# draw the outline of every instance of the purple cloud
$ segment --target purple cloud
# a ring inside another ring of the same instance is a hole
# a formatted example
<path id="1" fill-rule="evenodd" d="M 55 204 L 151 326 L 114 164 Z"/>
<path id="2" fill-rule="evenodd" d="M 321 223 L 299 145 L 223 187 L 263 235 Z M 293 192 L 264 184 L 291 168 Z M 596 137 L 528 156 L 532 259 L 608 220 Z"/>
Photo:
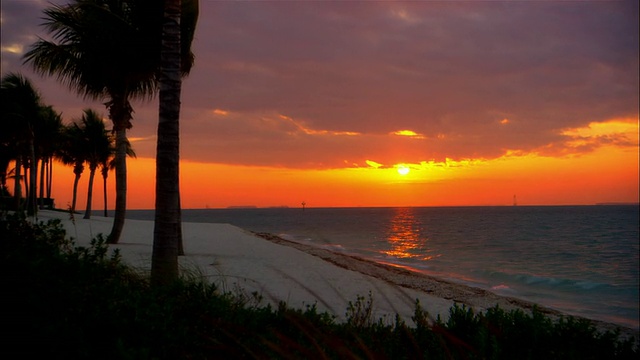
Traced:
<path id="1" fill-rule="evenodd" d="M 214 162 L 293 167 L 338 167 L 370 160 L 378 162 L 418 162 L 431 159 L 496 158 L 508 150 L 526 153 L 552 144 L 560 154 L 567 139 L 562 130 L 618 118 L 638 118 L 638 1 L 590 2 L 232 2 L 203 0 L 194 48 L 196 63 L 192 73 L 183 83 L 183 159 Z M 2 1 L 2 47 L 22 42 L 43 31 L 37 25 L 43 6 L 42 2 Z M 66 112 L 78 112 L 84 104 L 57 84 L 34 77 L 49 102 Z M 137 104 L 132 137 L 147 137 L 155 135 L 157 103 Z M 3 71 L 26 71 L 18 57 L 3 52 Z M 139 156 L 153 156 L 152 141 L 136 143 Z M 399 130 L 413 130 L 420 138 L 392 135 Z M 572 151 L 588 151 L 598 144 L 579 149 L 571 146 Z M 216 116 L 215 109 L 227 111 L 229 116 Z"/>

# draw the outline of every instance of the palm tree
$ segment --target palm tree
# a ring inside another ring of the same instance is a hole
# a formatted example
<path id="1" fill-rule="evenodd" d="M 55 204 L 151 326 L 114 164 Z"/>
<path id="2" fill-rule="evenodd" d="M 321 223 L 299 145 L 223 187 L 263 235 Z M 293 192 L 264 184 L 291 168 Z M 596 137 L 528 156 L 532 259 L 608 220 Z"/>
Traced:
<path id="1" fill-rule="evenodd" d="M 3 127 L 7 134 L 2 137 L 4 146 L 14 147 L 14 150 L 4 148 L 6 158 L 1 162 L 8 165 L 10 159 L 15 160 L 15 170 L 14 193 L 16 209 L 21 209 L 22 190 L 21 185 L 21 168 L 23 164 L 28 164 L 29 170 L 28 212 L 30 216 L 35 213 L 36 185 L 36 166 L 37 162 L 35 154 L 35 128 L 40 119 L 41 99 L 38 92 L 28 79 L 17 73 L 9 73 L 2 78 L 0 82 L 2 119 L 5 123 Z M 7 166 L 2 171 L 6 179 Z"/>
<path id="2" fill-rule="evenodd" d="M 40 176 L 39 197 L 41 201 L 40 206 L 44 205 L 44 199 L 51 199 L 51 193 L 53 165 L 53 159 L 57 154 L 59 145 L 62 140 L 63 127 L 61 115 L 54 110 L 52 106 L 45 106 L 41 108 L 40 115 L 41 121 L 40 126 L 36 128 L 36 132 L 37 148 L 36 146 L 37 158 L 41 160 Z"/>
<path id="3" fill-rule="evenodd" d="M 107 186 L 108 172 L 115 169 L 115 164 L 114 157 L 116 149 L 113 143 L 115 138 L 110 134 L 111 140 L 111 146 L 108 153 L 106 157 L 102 158 L 100 165 L 101 173 L 103 180 L 103 201 L 104 209 L 103 216 L 108 218 L 108 205 Z M 136 154 L 128 141 L 127 143 L 127 156 L 131 158 L 136 158 Z"/>
<path id="4" fill-rule="evenodd" d="M 109 134 L 101 117 L 94 111 L 90 109 L 85 109 L 81 121 L 81 128 L 86 151 L 85 155 L 85 159 L 90 171 L 87 198 L 87 203 L 84 218 L 90 220 L 92 208 L 92 204 L 93 184 L 96 171 L 99 165 L 107 161 L 111 154 L 112 144 L 112 138 Z"/>
<path id="5" fill-rule="evenodd" d="M 45 26 L 52 36 L 54 41 L 38 40 L 25 55 L 25 61 L 31 64 L 35 70 L 45 75 L 56 76 L 62 82 L 86 98 L 106 100 L 107 107 L 116 135 L 116 214 L 109 240 L 114 243 L 118 241 L 124 222 L 126 207 L 126 132 L 131 126 L 132 112 L 131 99 L 149 99 L 157 89 L 155 75 L 157 64 L 153 56 L 159 52 L 154 40 L 149 41 L 149 36 L 152 32 L 150 21 L 141 21 L 151 1 L 93 0 L 75 0 L 67 5 L 53 6 L 45 11 Z"/>
<path id="6" fill-rule="evenodd" d="M 104 205 L 103 214 L 104 217 L 108 217 L 108 205 L 107 186 L 107 182 L 108 176 L 110 171 L 115 169 L 115 160 L 114 158 L 116 150 L 114 143 L 115 139 L 112 133 L 111 135 L 112 141 L 110 143 L 113 145 L 110 147 L 109 152 L 107 156 L 101 159 L 100 168 L 103 181 L 103 207 Z"/>
<path id="7" fill-rule="evenodd" d="M 7 181 L 9 169 L 9 165 L 12 159 L 11 152 L 11 148 L 4 140 L 5 136 L 4 132 L 0 137 L 0 197 L 7 197 L 9 193 L 7 185 Z"/>
<path id="8" fill-rule="evenodd" d="M 109 242 L 116 243 L 119 239 L 124 224 L 126 208 L 126 155 L 127 139 L 126 132 L 131 126 L 133 108 L 129 101 L 133 99 L 148 99 L 154 95 L 157 89 L 157 74 L 159 69 L 162 14 L 163 2 L 154 0 L 72 0 L 69 5 L 53 6 L 45 11 L 45 27 L 53 37 L 53 41 L 38 40 L 24 56 L 25 62 L 30 63 L 35 70 L 45 75 L 55 76 L 63 83 L 86 98 L 106 100 L 106 104 L 116 137 L 116 154 L 115 158 L 116 180 L 116 211 Z M 182 56 L 186 58 L 190 53 L 183 52 Z M 184 64 L 183 71 L 191 67 Z"/>
<path id="9" fill-rule="evenodd" d="M 10 175 L 10 171 L 9 167 L 12 161 L 17 160 L 18 154 L 18 149 L 17 145 L 18 141 L 22 137 L 18 136 L 19 121 L 16 121 L 16 117 L 12 115 L 15 111 L 13 107 L 14 102 L 10 98 L 9 92 L 11 88 L 7 86 L 10 84 L 6 76 L 1 79 L 0 94 L 0 119 L 2 130 L 0 133 L 0 186 L 2 190 L 2 196 L 9 193 L 6 181 Z"/>
<path id="10" fill-rule="evenodd" d="M 100 164 L 101 168 L 101 173 L 103 180 L 103 199 L 104 209 L 103 216 L 108 218 L 108 204 L 107 187 L 107 183 L 108 175 L 109 171 L 113 169 L 115 166 L 112 155 L 115 153 L 115 148 L 114 146 L 110 155 Z"/>
<path id="11" fill-rule="evenodd" d="M 191 44 L 188 39 L 192 39 L 198 14 L 198 1 L 191 2 L 186 8 L 182 6 L 181 0 L 165 0 L 164 5 L 164 13 L 161 60 L 159 116 L 156 159 L 156 191 L 154 236 L 151 279 L 153 285 L 162 285 L 170 283 L 178 278 L 178 255 L 184 253 L 182 247 L 180 198 L 179 185 L 179 124 L 181 81 L 181 53 L 185 47 L 190 48 Z M 193 27 L 184 30 L 191 33 L 183 34 L 179 21 L 186 17 L 192 19 Z"/>
<path id="12" fill-rule="evenodd" d="M 83 129 L 77 122 L 73 122 L 73 123 L 65 127 L 64 134 L 64 140 L 60 150 L 60 159 L 63 164 L 73 166 L 73 171 L 75 175 L 74 180 L 72 198 L 72 202 L 69 209 L 71 212 L 75 212 L 76 206 L 78 184 L 81 176 L 84 170 L 84 165 L 88 151 L 88 146 Z"/>

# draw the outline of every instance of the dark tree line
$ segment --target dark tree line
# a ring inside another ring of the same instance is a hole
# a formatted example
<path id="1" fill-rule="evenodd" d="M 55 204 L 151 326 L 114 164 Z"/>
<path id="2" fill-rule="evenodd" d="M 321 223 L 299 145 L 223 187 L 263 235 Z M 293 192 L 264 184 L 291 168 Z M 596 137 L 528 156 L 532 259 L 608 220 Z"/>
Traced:
<path id="1" fill-rule="evenodd" d="M 99 168 L 103 179 L 104 205 L 104 215 L 107 216 L 107 189 L 106 184 L 109 172 L 112 168 L 115 151 L 114 138 L 111 131 L 107 129 L 102 118 L 96 111 L 89 109 L 84 110 L 83 115 L 68 124 L 64 124 L 61 115 L 51 106 L 44 104 L 38 91 L 28 79 L 19 74 L 11 73 L 2 77 L 0 89 L 2 95 L 0 109 L 3 130 L 0 136 L 0 191 L 3 197 L 5 206 L 17 210 L 26 210 L 29 215 L 35 214 L 39 207 L 53 207 L 52 188 L 54 159 L 72 167 L 75 175 L 72 201 L 68 209 L 75 212 L 78 182 L 86 166 L 90 171 L 90 176 L 84 218 L 90 218 L 92 210 L 93 180 L 96 172 Z M 14 179 L 13 191 L 7 187 L 7 179 Z M 131 156 L 135 155 L 130 147 L 126 150 Z"/>
<path id="2" fill-rule="evenodd" d="M 137 99 L 148 100 L 160 91 L 156 185 L 156 227 L 154 231 L 154 273 L 163 273 L 157 284 L 177 278 L 177 254 L 182 253 L 179 185 L 179 126 L 181 77 L 189 73 L 194 61 L 191 46 L 198 16 L 198 0 L 71 0 L 67 5 L 54 5 L 44 11 L 44 25 L 52 40 L 40 39 L 30 47 L 24 57 L 25 62 L 42 75 L 53 76 L 80 96 L 105 102 L 115 136 L 115 159 L 116 201 L 113 227 L 108 237 L 108 243 L 118 243 L 124 224 L 126 211 L 127 179 L 126 155 L 129 143 L 126 132 L 132 127 L 133 109 L 130 101 Z"/>

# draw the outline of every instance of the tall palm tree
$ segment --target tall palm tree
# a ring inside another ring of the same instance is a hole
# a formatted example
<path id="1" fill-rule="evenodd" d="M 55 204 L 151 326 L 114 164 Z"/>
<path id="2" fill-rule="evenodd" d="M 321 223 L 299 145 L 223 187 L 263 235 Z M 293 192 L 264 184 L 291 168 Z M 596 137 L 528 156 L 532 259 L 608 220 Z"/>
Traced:
<path id="1" fill-rule="evenodd" d="M 154 0 L 72 0 L 70 4 L 51 7 L 45 11 L 45 27 L 53 37 L 53 41 L 38 40 L 24 56 L 25 62 L 30 63 L 35 70 L 45 75 L 54 76 L 79 94 L 87 98 L 106 100 L 106 104 L 116 137 L 116 212 L 109 242 L 116 243 L 119 239 L 124 224 L 126 208 L 126 148 L 127 140 L 126 131 L 131 128 L 133 109 L 129 101 L 133 99 L 148 99 L 156 93 L 160 56 L 160 45 L 163 1 Z M 187 52 L 181 55 L 186 58 L 191 54 Z"/>
<path id="2" fill-rule="evenodd" d="M 51 194 L 53 163 L 53 159 L 57 154 L 59 145 L 62 141 L 63 126 L 61 115 L 50 106 L 42 106 L 40 113 L 40 125 L 36 129 L 36 141 L 37 139 L 36 156 L 41 160 L 40 176 L 39 197 L 43 202 L 45 198 L 51 200 Z M 44 205 L 44 202 L 38 205 Z"/>
<path id="3" fill-rule="evenodd" d="M 87 197 L 84 219 L 90 219 L 92 210 L 92 204 L 93 186 L 95 173 L 99 165 L 107 160 L 111 154 L 112 144 L 112 138 L 109 134 L 101 117 L 94 111 L 90 109 L 85 109 L 81 121 L 81 128 L 86 147 L 85 160 L 90 170 Z"/>
<path id="4" fill-rule="evenodd" d="M 20 123 L 13 114 L 15 111 L 14 104 L 9 93 L 13 87 L 13 81 L 8 81 L 8 75 L 2 78 L 0 88 L 0 125 L 2 129 L 0 132 L 0 185 L 3 196 L 9 192 L 6 182 L 10 175 L 10 171 L 9 167 L 12 161 L 17 160 L 18 152 L 17 141 L 22 138 L 18 133 Z M 15 185 L 14 192 L 15 194 Z"/>
<path id="5" fill-rule="evenodd" d="M 7 181 L 10 163 L 12 158 L 11 153 L 11 147 L 5 143 L 3 133 L 0 137 L 0 197 L 8 197 L 9 193 L 7 185 Z"/>
<path id="6" fill-rule="evenodd" d="M 84 170 L 84 163 L 85 163 L 88 151 L 88 143 L 85 137 L 84 130 L 77 122 L 73 122 L 73 123 L 65 127 L 64 134 L 64 140 L 60 150 L 60 159 L 63 164 L 73 166 L 74 180 L 72 198 L 72 202 L 69 210 L 75 213 L 76 205 L 78 184 L 81 176 Z"/>
<path id="7" fill-rule="evenodd" d="M 22 190 L 21 185 L 21 167 L 28 163 L 30 179 L 29 183 L 28 213 L 31 215 L 35 213 L 36 193 L 36 180 L 35 129 L 40 118 L 41 100 L 39 93 L 28 79 L 17 73 L 9 73 L 0 80 L 1 106 L 0 110 L 4 124 L 3 129 L 7 133 L 3 137 L 3 142 L 7 141 L 8 146 L 14 146 L 14 151 L 5 148 L 7 155 L 15 160 L 15 170 L 14 193 L 16 209 L 21 209 Z M 6 175 L 6 166 L 2 171 Z M 4 159 L 2 163 L 9 163 Z"/>
<path id="8" fill-rule="evenodd" d="M 109 171 L 115 167 L 115 165 L 112 156 L 115 152 L 115 146 L 112 150 L 112 154 L 108 157 L 104 159 L 100 166 L 101 166 L 101 173 L 103 180 L 103 206 L 104 204 L 103 215 L 104 217 L 108 217 L 108 204 L 107 187 L 107 183 L 108 175 Z"/>
<path id="9" fill-rule="evenodd" d="M 56 76 L 63 83 L 86 98 L 106 100 L 107 107 L 116 135 L 116 214 L 112 230 L 109 238 L 110 242 L 118 242 L 123 225 L 126 208 L 126 145 L 127 141 L 126 132 L 131 127 L 132 113 L 131 99 L 149 99 L 157 89 L 155 75 L 157 63 L 153 56 L 159 52 L 154 40 L 149 41 L 149 34 L 152 34 L 150 21 L 140 21 L 152 1 L 92 0 L 73 0 L 70 4 L 54 6 L 45 10 L 45 26 L 52 36 L 54 41 L 38 40 L 25 55 L 25 61 L 42 74 Z"/>
<path id="10" fill-rule="evenodd" d="M 108 205 L 107 186 L 108 172 L 115 169 L 115 164 L 114 157 L 116 149 L 114 143 L 114 138 L 115 137 L 111 136 L 112 140 L 111 141 L 112 146 L 110 147 L 108 155 L 101 160 L 100 165 L 101 173 L 103 180 L 103 199 L 104 209 L 103 216 L 108 218 Z M 131 158 L 136 158 L 136 154 L 128 141 L 127 143 L 127 156 Z"/>
<path id="11" fill-rule="evenodd" d="M 162 33 L 159 116 L 156 161 L 156 181 L 154 239 L 153 246 L 151 280 L 154 285 L 163 285 L 173 282 L 178 276 L 178 265 L 179 243 L 181 228 L 179 184 L 179 120 L 181 85 L 180 62 L 180 30 L 181 0 L 166 0 L 164 4 L 164 18 Z"/>

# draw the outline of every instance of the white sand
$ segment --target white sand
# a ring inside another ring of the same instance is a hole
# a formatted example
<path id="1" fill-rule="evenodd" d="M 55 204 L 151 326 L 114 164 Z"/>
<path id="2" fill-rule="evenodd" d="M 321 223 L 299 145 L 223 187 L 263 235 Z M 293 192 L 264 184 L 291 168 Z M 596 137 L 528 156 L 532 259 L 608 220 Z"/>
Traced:
<path id="1" fill-rule="evenodd" d="M 418 290 L 401 287 L 387 281 L 339 266 L 293 247 L 274 243 L 237 227 L 227 224 L 195 223 L 183 223 L 183 241 L 185 256 L 179 258 L 182 270 L 201 273 L 225 291 L 240 292 L 248 296 L 255 292 L 262 296 L 264 305 L 268 302 L 275 305 L 282 300 L 295 309 L 315 304 L 320 311 L 328 311 L 340 319 L 344 319 L 349 301 L 355 302 L 358 296 L 363 296 L 367 299 L 370 291 L 373 299 L 374 318 L 384 317 L 389 322 L 394 321 L 396 312 L 410 324 L 415 307 L 415 300 L 419 299 L 423 307 L 434 317 L 439 314 L 445 318 L 454 302 Z M 109 246 L 114 249 L 119 249 L 123 259 L 127 264 L 148 271 L 151 266 L 151 259 L 153 235 L 153 222 L 127 219 L 119 244 Z M 61 219 L 68 235 L 72 237 L 78 246 L 88 246 L 92 237 L 100 233 L 107 236 L 111 229 L 112 219 L 95 216 L 85 221 L 80 214 L 76 214 L 74 224 L 66 212 L 40 211 L 37 219 L 42 222 L 52 218 Z"/>
<path id="2" fill-rule="evenodd" d="M 182 270 L 205 276 L 210 281 L 218 284 L 221 289 L 250 297 L 254 291 L 263 298 L 261 305 L 268 303 L 276 305 L 282 300 L 291 307 L 300 308 L 315 304 L 320 311 L 327 311 L 335 315 L 338 320 L 344 320 L 349 302 L 355 302 L 358 296 L 364 296 L 366 300 L 370 291 L 373 299 L 374 319 L 383 317 L 387 323 L 393 322 L 397 313 L 410 325 L 415 308 L 415 300 L 419 299 L 422 306 L 434 318 L 439 315 L 446 320 L 450 308 L 455 303 L 465 304 L 481 311 L 496 304 L 507 310 L 518 308 L 529 311 L 535 304 L 521 300 L 499 296 L 484 290 L 452 283 L 392 266 L 385 265 L 307 245 L 287 241 L 269 234 L 257 235 L 228 224 L 194 223 L 183 223 L 183 242 L 185 255 L 179 259 Z M 151 259 L 154 223 L 150 221 L 127 220 L 119 244 L 109 246 L 120 251 L 123 259 L 126 263 L 143 271 L 151 269 Z M 69 237 L 73 237 L 78 246 L 88 246 L 91 239 L 100 233 L 106 236 L 110 232 L 113 219 L 95 216 L 90 220 L 85 220 L 78 213 L 72 223 L 67 212 L 41 211 L 37 214 L 39 222 L 54 218 L 61 219 Z M 616 325 L 595 321 L 601 330 L 616 329 Z M 637 330 L 622 328 L 622 333 L 639 339 Z M 540 307 L 541 311 L 552 317 L 562 314 L 556 311 Z"/>

